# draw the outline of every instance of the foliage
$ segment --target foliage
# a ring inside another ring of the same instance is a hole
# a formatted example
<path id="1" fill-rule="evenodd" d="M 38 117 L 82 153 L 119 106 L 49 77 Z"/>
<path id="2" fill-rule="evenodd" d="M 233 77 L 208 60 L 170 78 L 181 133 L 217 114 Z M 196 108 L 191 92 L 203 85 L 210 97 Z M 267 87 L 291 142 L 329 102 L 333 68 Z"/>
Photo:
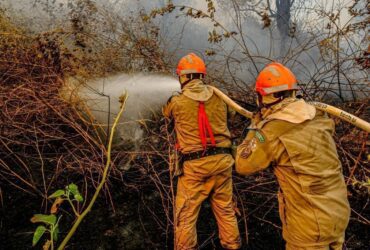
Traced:
<path id="1" fill-rule="evenodd" d="M 108 143 L 107 148 L 107 158 L 102 176 L 96 189 L 93 195 L 86 208 L 79 215 L 73 205 L 69 198 L 68 199 L 69 195 L 73 195 L 74 199 L 78 202 L 84 201 L 82 197 L 78 190 L 78 188 L 75 184 L 71 184 L 66 187 L 66 194 L 67 198 L 71 205 L 76 216 L 76 220 L 66 236 L 63 240 L 57 250 L 63 250 L 67 245 L 72 236 L 74 235 L 78 227 L 82 221 L 91 210 L 97 199 L 103 187 L 106 183 L 109 177 L 108 173 L 112 166 L 111 156 L 113 140 L 116 128 L 123 113 L 128 95 L 126 94 L 122 94 L 119 99 L 120 105 L 120 109 L 115 119 L 111 129 Z"/>
<path id="2" fill-rule="evenodd" d="M 64 190 L 60 189 L 56 191 L 47 198 L 51 199 L 55 199 L 52 206 L 50 210 L 50 215 L 42 214 L 35 214 L 31 219 L 31 223 L 42 223 L 46 225 L 46 227 L 43 225 L 39 225 L 36 229 L 33 236 L 32 245 L 35 246 L 43 236 L 45 232 L 49 232 L 49 239 L 44 242 L 43 249 L 45 250 L 49 249 L 54 250 L 54 244 L 58 241 L 59 227 L 59 221 L 61 216 L 57 219 L 55 214 L 59 211 L 59 207 L 64 201 L 68 201 L 73 210 L 76 214 L 77 217 L 79 214 L 74 203 L 75 201 L 78 204 L 84 200 L 78 189 L 77 184 L 72 183 L 66 186 Z"/>
<path id="3" fill-rule="evenodd" d="M 58 239 L 59 225 L 58 227 L 59 220 L 57 223 L 57 217 L 54 215 L 35 214 L 31 219 L 32 224 L 33 223 L 42 223 L 45 225 L 39 225 L 36 229 L 34 233 L 32 242 L 32 246 L 35 246 L 40 240 L 46 231 L 47 232 L 49 233 L 50 238 L 44 242 L 43 248 L 44 250 L 48 250 L 49 248 L 52 250 L 54 249 L 54 241 L 57 241 Z"/>
<path id="4" fill-rule="evenodd" d="M 61 174 L 74 173 L 82 173 L 86 171 L 99 172 L 101 159 L 105 156 L 101 153 L 105 145 L 96 135 L 95 129 L 84 119 L 76 108 L 61 98 L 60 92 L 64 85 L 65 74 L 64 69 L 67 64 L 61 58 L 61 49 L 54 41 L 45 39 L 41 36 L 31 36 L 17 30 L 10 33 L 3 32 L 0 38 L 0 109 L 0 125 L 1 129 L 0 148 L 0 163 L 2 184 L 6 182 L 30 193 L 40 195 L 46 198 L 50 186 L 57 182 Z M 11 23 L 6 21 L 5 26 L 12 27 Z"/>
<path id="5" fill-rule="evenodd" d="M 120 97 L 121 108 L 112 127 L 107 152 L 107 161 L 104 169 L 103 176 L 88 206 L 80 213 L 74 203 L 75 201 L 78 205 L 85 200 L 84 199 L 79 191 L 77 184 L 72 183 L 66 186 L 64 190 L 61 189 L 57 190 L 49 196 L 49 199 L 55 199 L 50 211 L 51 215 L 37 214 L 31 218 L 31 223 L 44 223 L 49 227 L 39 226 L 35 229 L 32 245 L 35 246 L 47 230 L 50 234 L 50 238 L 44 244 L 43 249 L 54 249 L 54 241 L 57 242 L 59 230 L 56 214 L 60 205 L 66 200 L 70 205 L 76 217 L 76 221 L 71 229 L 58 248 L 59 249 L 63 250 L 72 236 L 73 236 L 77 228 L 87 214 L 89 213 L 97 198 L 108 177 L 108 171 L 111 166 L 111 151 L 115 128 L 124 110 L 127 97 L 127 94 Z"/>

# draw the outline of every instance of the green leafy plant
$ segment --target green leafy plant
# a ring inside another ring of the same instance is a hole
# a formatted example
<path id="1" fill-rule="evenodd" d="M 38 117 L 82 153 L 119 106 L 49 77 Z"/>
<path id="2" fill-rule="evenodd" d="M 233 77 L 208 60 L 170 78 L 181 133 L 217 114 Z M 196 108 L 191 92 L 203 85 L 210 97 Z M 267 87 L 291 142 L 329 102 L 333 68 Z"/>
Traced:
<path id="1" fill-rule="evenodd" d="M 43 235 L 47 232 L 49 233 L 50 237 L 48 240 L 46 240 L 43 246 L 43 249 L 50 249 L 48 248 L 54 249 L 54 241 L 57 241 L 58 237 L 58 223 L 59 221 L 55 215 L 36 214 L 31 218 L 31 222 L 36 223 L 43 223 L 43 225 L 39 225 L 36 229 L 33 236 L 32 245 L 34 246 L 39 242 Z"/>
<path id="2" fill-rule="evenodd" d="M 127 98 L 128 98 L 128 94 L 126 93 L 119 97 L 120 109 L 114 121 L 112 126 L 107 149 L 107 157 L 106 162 L 103 173 L 102 178 L 99 182 L 99 184 L 96 189 L 93 195 L 86 208 L 79 214 L 75 212 L 77 218 L 72 227 L 68 233 L 59 246 L 57 250 L 63 250 L 66 246 L 69 241 L 76 231 L 78 227 L 82 221 L 91 210 L 101 190 L 106 182 L 108 177 L 108 173 L 111 165 L 111 154 L 112 146 L 115 130 L 124 111 Z M 76 200 L 79 198 L 78 193 L 76 193 L 77 188 L 72 187 L 72 190 L 70 190 Z"/>
<path id="3" fill-rule="evenodd" d="M 75 205 L 84 201 L 84 200 L 78 189 L 77 185 L 73 183 L 69 184 L 65 189 L 59 189 L 49 196 L 50 199 L 55 199 L 50 211 L 51 215 L 37 214 L 31 218 L 31 222 L 36 223 L 43 223 L 47 226 L 42 225 L 37 227 L 34 233 L 33 242 L 33 246 L 37 244 L 45 232 L 49 232 L 50 238 L 45 243 L 42 250 L 47 250 L 49 249 L 54 250 L 54 241 L 57 241 L 59 229 L 58 230 L 58 225 L 60 217 L 57 220 L 56 214 L 60 205 L 65 201 L 68 201 L 76 217 L 76 219 L 72 227 L 57 249 L 59 250 L 63 250 L 75 232 L 82 221 L 91 210 L 101 190 L 106 182 L 111 164 L 111 152 L 113 139 L 115 130 L 120 118 L 124 111 L 126 101 L 128 97 L 127 93 L 120 96 L 119 100 L 120 104 L 120 110 L 117 115 L 112 126 L 107 151 L 107 160 L 104 169 L 102 178 L 93 196 L 84 210 L 80 214 Z"/>
<path id="4" fill-rule="evenodd" d="M 50 249 L 53 250 L 54 248 L 54 243 L 58 241 L 59 227 L 59 221 L 62 216 L 58 218 L 55 214 L 59 211 L 59 207 L 64 201 L 68 201 L 68 202 L 77 218 L 79 215 L 76 204 L 77 205 L 85 200 L 80 193 L 76 184 L 72 183 L 62 189 L 56 191 L 47 198 L 54 199 L 53 205 L 50 210 L 50 214 L 35 214 L 31 219 L 31 223 L 42 223 L 42 225 L 39 225 L 34 232 L 32 243 L 33 246 L 37 245 L 37 244 L 45 234 L 45 233 L 49 233 L 49 238 L 45 242 L 43 246 L 44 250 Z"/>

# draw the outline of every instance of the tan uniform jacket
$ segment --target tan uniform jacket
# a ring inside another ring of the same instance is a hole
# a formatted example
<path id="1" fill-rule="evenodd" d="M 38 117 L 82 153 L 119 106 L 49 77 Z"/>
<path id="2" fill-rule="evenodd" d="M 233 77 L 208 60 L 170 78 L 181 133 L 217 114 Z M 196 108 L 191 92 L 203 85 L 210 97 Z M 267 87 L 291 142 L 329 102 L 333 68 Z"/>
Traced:
<path id="1" fill-rule="evenodd" d="M 301 246 L 317 246 L 329 244 L 342 237 L 349 221 L 350 209 L 348 204 L 346 187 L 342 173 L 341 164 L 338 158 L 335 143 L 332 137 L 334 130 L 334 122 L 323 113 L 316 111 L 313 107 L 300 100 L 299 101 L 290 99 L 283 102 L 262 120 L 257 125 L 255 129 L 251 130 L 242 144 L 238 147 L 236 159 L 236 171 L 242 174 L 248 175 L 264 169 L 272 165 L 280 186 L 279 197 L 279 210 L 283 228 L 283 237 L 289 243 Z"/>
<path id="2" fill-rule="evenodd" d="M 214 94 L 212 90 L 205 85 L 199 80 L 193 80 L 185 86 L 183 93 L 176 96 L 173 96 L 163 110 L 164 117 L 175 119 L 175 128 L 177 139 L 181 152 L 184 153 L 199 151 L 203 150 L 201 140 L 199 136 L 198 117 L 198 111 L 199 101 L 203 101 L 205 104 L 205 109 L 218 147 L 231 147 L 230 134 L 229 130 L 227 126 L 228 110 L 227 106 L 219 97 Z M 208 143 L 210 146 L 210 141 L 208 137 Z"/>

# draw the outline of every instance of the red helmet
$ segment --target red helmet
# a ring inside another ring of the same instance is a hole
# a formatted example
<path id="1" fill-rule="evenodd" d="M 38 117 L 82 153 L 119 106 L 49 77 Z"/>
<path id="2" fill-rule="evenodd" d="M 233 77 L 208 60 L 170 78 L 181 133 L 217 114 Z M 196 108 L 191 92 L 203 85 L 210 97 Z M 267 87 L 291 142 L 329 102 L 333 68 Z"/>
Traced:
<path id="1" fill-rule="evenodd" d="M 191 53 L 181 58 L 178 64 L 176 72 L 179 76 L 187 74 L 195 73 L 199 73 L 206 74 L 206 67 L 204 61 L 199 57 L 193 53 Z"/>
<path id="2" fill-rule="evenodd" d="M 292 72 L 288 68 L 277 62 L 274 62 L 267 65 L 259 74 L 256 80 L 256 86 L 255 88 L 258 93 L 263 96 L 274 93 L 289 90 L 298 90 L 297 80 Z"/>

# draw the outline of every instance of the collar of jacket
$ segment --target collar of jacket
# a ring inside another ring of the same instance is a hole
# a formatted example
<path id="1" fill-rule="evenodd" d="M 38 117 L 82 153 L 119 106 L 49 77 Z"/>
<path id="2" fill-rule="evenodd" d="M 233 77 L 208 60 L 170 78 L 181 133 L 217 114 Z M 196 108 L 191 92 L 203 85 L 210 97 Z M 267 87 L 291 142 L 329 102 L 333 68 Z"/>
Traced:
<path id="1" fill-rule="evenodd" d="M 268 121 L 275 120 L 281 120 L 297 124 L 303 123 L 304 121 L 311 120 L 315 117 L 316 113 L 316 108 L 311 105 L 307 104 L 303 99 L 290 98 L 286 98 L 281 102 L 277 104 L 266 110 L 262 111 L 263 120 L 256 126 L 261 129 Z"/>
<path id="2" fill-rule="evenodd" d="M 185 85 L 183 89 L 182 88 L 182 93 L 187 97 L 193 100 L 198 101 L 203 101 L 203 102 L 207 101 L 212 97 L 213 93 L 213 89 L 206 85 L 199 79 L 194 79 Z"/>

